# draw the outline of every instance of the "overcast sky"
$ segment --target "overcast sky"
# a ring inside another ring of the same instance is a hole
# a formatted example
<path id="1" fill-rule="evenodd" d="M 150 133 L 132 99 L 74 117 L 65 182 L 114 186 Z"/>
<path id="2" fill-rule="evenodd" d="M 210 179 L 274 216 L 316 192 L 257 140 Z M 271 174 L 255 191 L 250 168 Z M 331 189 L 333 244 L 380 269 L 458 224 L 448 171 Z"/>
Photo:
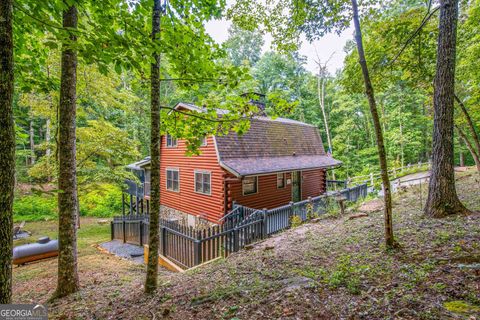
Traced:
<path id="1" fill-rule="evenodd" d="M 321 61 L 324 63 L 332 56 L 328 65 L 328 69 L 332 75 L 335 71 L 343 66 L 343 62 L 345 55 L 343 48 L 348 40 L 353 39 L 353 28 L 349 28 L 339 36 L 335 34 L 330 34 L 318 41 L 311 44 L 305 40 L 302 41 L 302 45 L 299 51 L 301 55 L 307 56 L 307 63 L 305 66 L 310 72 L 318 72 L 315 61 L 317 57 L 315 50 L 317 51 Z M 223 20 L 209 21 L 206 26 L 206 30 L 216 42 L 223 43 L 228 37 L 228 30 L 231 24 L 229 21 Z M 268 51 L 271 47 L 271 35 L 264 35 L 265 44 L 262 51 Z"/>

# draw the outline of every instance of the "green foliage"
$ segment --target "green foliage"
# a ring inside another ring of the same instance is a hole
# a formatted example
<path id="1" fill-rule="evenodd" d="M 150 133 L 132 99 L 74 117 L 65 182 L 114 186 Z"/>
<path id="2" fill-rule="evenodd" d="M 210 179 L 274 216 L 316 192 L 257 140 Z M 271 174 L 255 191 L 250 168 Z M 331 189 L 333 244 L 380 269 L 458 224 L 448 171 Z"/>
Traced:
<path id="1" fill-rule="evenodd" d="M 108 184 L 104 184 L 96 185 L 96 187 L 80 196 L 80 214 L 83 216 L 106 217 L 111 217 L 115 215 L 121 215 L 122 211 L 122 193 L 121 188 L 115 185 Z"/>
<path id="2" fill-rule="evenodd" d="M 349 255 L 343 255 L 338 258 L 336 263 L 334 267 L 328 270 L 323 272 L 323 279 L 331 288 L 345 287 L 350 293 L 355 294 L 360 294 L 360 283 L 361 285 L 360 276 L 363 271 L 369 268 L 365 266 L 358 266 L 353 264 Z"/>
<path id="3" fill-rule="evenodd" d="M 444 307 L 448 310 L 454 313 L 467 314 L 474 314 L 480 312 L 480 307 L 472 305 L 464 301 L 460 301 L 456 300 L 458 301 L 449 301 L 444 303 Z"/>
<path id="4" fill-rule="evenodd" d="M 20 196 L 15 197 L 13 209 L 14 215 L 14 221 L 18 222 L 21 221 L 43 221 L 52 220 L 57 218 L 57 200 L 55 196 L 44 194 L 39 195 L 33 194 L 32 195 Z"/>
<path id="5" fill-rule="evenodd" d="M 260 58 L 262 49 L 264 42 L 262 35 L 257 31 L 250 31 L 241 29 L 237 25 L 233 25 L 229 30 L 229 37 L 225 43 L 223 44 L 232 63 L 237 66 L 246 65 L 254 66 Z"/>
<path id="6" fill-rule="evenodd" d="M 300 216 L 296 215 L 293 215 L 290 220 L 290 224 L 292 228 L 295 228 L 301 225 L 303 222 Z"/>
<path id="7" fill-rule="evenodd" d="M 81 216 L 104 217 L 111 217 L 115 215 L 120 215 L 122 210 L 122 192 L 119 186 L 112 184 L 103 183 L 91 185 L 88 191 L 79 193 L 80 211 Z M 57 198 L 55 194 L 47 193 L 33 193 L 22 195 L 16 195 L 14 202 L 14 221 L 44 221 L 57 219 Z"/>

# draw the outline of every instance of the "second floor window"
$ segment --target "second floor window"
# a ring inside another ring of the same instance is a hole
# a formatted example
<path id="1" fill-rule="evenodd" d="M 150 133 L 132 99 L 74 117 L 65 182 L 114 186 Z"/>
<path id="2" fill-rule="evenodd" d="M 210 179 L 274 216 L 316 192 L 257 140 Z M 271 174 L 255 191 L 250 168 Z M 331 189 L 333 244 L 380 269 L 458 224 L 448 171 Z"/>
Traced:
<path id="1" fill-rule="evenodd" d="M 179 170 L 177 169 L 167 169 L 166 172 L 167 177 L 166 186 L 167 190 L 178 192 L 179 190 Z"/>
<path id="2" fill-rule="evenodd" d="M 176 147 L 177 145 L 177 139 L 168 134 L 166 136 L 166 146 L 169 147 Z"/>
<path id="3" fill-rule="evenodd" d="M 207 146 L 207 139 L 206 137 L 202 137 L 201 139 L 200 137 L 200 146 Z"/>
<path id="4" fill-rule="evenodd" d="M 207 171 L 195 171 L 195 192 L 210 195 L 211 193 L 211 173 Z"/>

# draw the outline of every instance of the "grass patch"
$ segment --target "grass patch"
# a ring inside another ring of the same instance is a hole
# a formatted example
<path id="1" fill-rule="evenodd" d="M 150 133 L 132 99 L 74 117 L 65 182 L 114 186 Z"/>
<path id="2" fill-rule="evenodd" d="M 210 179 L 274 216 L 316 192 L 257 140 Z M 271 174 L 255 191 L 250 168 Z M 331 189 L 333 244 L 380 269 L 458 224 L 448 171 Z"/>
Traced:
<path id="1" fill-rule="evenodd" d="M 450 301 L 444 303 L 444 307 L 449 311 L 454 313 L 465 314 L 471 314 L 480 312 L 480 307 L 478 306 L 472 305 L 464 301 Z"/>

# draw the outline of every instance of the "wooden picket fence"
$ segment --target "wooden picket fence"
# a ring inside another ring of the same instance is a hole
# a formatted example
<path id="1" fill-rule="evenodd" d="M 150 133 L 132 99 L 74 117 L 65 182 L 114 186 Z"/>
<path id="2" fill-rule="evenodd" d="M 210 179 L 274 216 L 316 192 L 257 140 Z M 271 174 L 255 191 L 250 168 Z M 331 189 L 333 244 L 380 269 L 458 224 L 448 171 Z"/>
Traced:
<path id="1" fill-rule="evenodd" d="M 344 189 L 334 194 L 323 195 L 298 202 L 267 210 L 267 209 L 258 210 L 239 205 L 235 205 L 232 211 L 219 221 L 220 225 L 202 229 L 185 226 L 173 221 L 160 219 L 160 253 L 182 268 L 187 269 L 219 257 L 226 257 L 232 253 L 236 252 L 248 245 L 266 238 L 271 235 L 291 227 L 293 217 L 298 216 L 302 222 L 328 212 L 330 202 L 340 195 L 348 201 L 354 202 L 366 196 L 368 186 L 364 184 L 350 188 Z M 126 243 L 141 245 L 148 243 L 148 238 L 150 221 L 148 215 L 115 217 L 111 224 L 111 238 L 121 240 Z"/>
<path id="2" fill-rule="evenodd" d="M 406 166 L 397 167 L 393 166 L 388 172 L 390 179 L 395 179 L 401 177 L 405 175 L 414 173 L 424 171 L 430 170 L 431 166 L 431 162 L 429 161 L 427 162 L 420 162 L 412 164 L 408 163 Z M 381 172 L 371 172 L 370 174 L 366 175 L 352 177 L 348 177 L 346 181 L 345 187 L 350 184 L 367 183 L 369 187 L 373 187 L 377 186 L 381 184 Z M 331 183 L 339 183 L 343 181 L 331 181 Z M 327 185 L 328 187 L 328 180 Z"/>

